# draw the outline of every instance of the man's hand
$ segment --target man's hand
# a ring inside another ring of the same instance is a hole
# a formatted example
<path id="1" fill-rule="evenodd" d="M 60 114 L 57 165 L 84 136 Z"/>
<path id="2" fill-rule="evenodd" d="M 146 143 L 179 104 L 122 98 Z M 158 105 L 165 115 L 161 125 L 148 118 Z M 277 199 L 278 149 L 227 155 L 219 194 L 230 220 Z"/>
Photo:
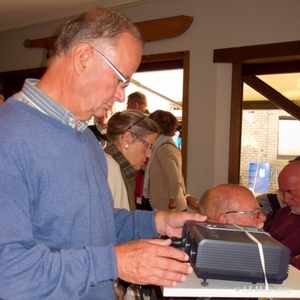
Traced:
<path id="1" fill-rule="evenodd" d="M 188 274 L 192 273 L 193 269 L 187 262 L 189 257 L 185 252 L 176 249 L 170 246 L 172 240 L 155 239 L 151 240 L 140 240 L 122 244 L 115 247 L 118 267 L 118 277 L 128 282 L 139 284 L 150 284 L 162 286 L 174 286 L 178 282 L 183 282 Z"/>
<path id="2" fill-rule="evenodd" d="M 160 235 L 164 236 L 173 237 L 171 236 L 181 237 L 182 235 L 182 229 L 185 222 L 190 220 L 192 221 L 201 222 L 205 222 L 207 218 L 207 217 L 202 215 L 198 213 L 176 212 L 158 211 L 157 211 L 155 214 L 155 221 L 157 230 Z"/>

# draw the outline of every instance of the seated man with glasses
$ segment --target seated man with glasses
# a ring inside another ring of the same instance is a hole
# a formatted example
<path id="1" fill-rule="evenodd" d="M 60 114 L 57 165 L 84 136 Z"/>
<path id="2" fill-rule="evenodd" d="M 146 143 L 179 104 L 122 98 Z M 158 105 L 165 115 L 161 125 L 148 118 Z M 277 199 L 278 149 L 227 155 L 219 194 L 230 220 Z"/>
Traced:
<path id="1" fill-rule="evenodd" d="M 251 226 L 262 229 L 266 218 L 261 209 L 254 195 L 247 187 L 235 184 L 220 184 L 211 188 L 200 201 L 200 213 L 207 216 L 207 222 L 221 223 L 226 224 L 233 224 L 245 226 Z M 234 298 L 237 300 L 257 300 L 257 298 Z M 223 298 L 209 298 L 213 300 L 225 299 Z"/>
<path id="2" fill-rule="evenodd" d="M 234 184 L 221 184 L 213 187 L 208 191 L 205 197 L 201 200 L 200 207 L 200 213 L 207 216 L 207 221 L 210 222 L 251 226 L 259 228 L 263 228 L 264 222 L 266 218 L 261 209 L 253 193 L 246 187 Z"/>

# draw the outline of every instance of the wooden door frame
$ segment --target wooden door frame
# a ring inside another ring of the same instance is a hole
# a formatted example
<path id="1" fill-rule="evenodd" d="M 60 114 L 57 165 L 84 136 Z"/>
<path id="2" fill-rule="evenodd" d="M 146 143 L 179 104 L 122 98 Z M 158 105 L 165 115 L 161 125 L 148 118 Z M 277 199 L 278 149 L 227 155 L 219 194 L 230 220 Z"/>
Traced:
<path id="1" fill-rule="evenodd" d="M 181 149 L 182 161 L 182 175 L 186 180 L 187 164 L 187 158 L 188 136 L 188 119 L 189 97 L 189 80 L 190 58 L 190 51 L 180 51 L 182 52 L 164 53 L 160 54 L 144 55 L 142 58 L 141 64 L 137 72 L 142 71 L 159 70 L 163 70 L 183 68 L 183 84 L 182 107 L 182 145 Z"/>

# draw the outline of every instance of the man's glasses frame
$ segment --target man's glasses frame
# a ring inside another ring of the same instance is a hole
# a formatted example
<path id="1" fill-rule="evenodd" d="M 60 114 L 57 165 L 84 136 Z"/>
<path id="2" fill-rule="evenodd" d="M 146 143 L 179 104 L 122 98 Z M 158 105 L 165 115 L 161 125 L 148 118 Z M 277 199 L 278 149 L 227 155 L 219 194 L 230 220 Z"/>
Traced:
<path id="1" fill-rule="evenodd" d="M 252 211 L 228 211 L 224 213 L 227 214 L 243 214 L 254 215 L 257 219 L 261 216 L 262 212 L 262 209 L 260 208 L 258 208 Z"/>
<path id="2" fill-rule="evenodd" d="M 122 87 L 124 88 L 127 87 L 130 82 L 130 78 L 126 78 L 114 65 L 111 61 L 107 58 L 99 51 L 93 47 L 91 47 L 93 51 L 99 55 L 107 63 L 120 79 L 123 83 Z"/>
<path id="3" fill-rule="evenodd" d="M 139 141 L 144 145 L 147 150 L 151 151 L 153 146 L 154 145 L 148 142 L 144 139 L 139 136 L 136 135 L 130 132 L 133 138 Z"/>

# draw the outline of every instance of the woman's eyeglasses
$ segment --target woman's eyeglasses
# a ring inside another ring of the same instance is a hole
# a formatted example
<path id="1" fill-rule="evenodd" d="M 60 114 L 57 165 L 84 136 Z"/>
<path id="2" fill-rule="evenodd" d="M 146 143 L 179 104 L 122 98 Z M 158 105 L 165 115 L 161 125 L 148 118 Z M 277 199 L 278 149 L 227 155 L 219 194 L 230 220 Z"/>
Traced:
<path id="1" fill-rule="evenodd" d="M 124 130 L 125 132 L 129 130 L 140 122 L 144 119 L 145 119 L 146 116 L 144 116 L 142 117 L 133 123 L 131 124 Z"/>
<path id="2" fill-rule="evenodd" d="M 151 151 L 151 150 L 153 146 L 154 145 L 148 142 L 144 139 L 132 133 L 131 132 L 132 137 L 137 140 L 141 142 L 145 147 L 146 149 Z"/>
<path id="3" fill-rule="evenodd" d="M 257 219 L 261 216 L 262 212 L 262 209 L 260 208 L 258 208 L 252 211 L 228 211 L 224 213 L 227 214 L 246 214 L 255 216 Z"/>

